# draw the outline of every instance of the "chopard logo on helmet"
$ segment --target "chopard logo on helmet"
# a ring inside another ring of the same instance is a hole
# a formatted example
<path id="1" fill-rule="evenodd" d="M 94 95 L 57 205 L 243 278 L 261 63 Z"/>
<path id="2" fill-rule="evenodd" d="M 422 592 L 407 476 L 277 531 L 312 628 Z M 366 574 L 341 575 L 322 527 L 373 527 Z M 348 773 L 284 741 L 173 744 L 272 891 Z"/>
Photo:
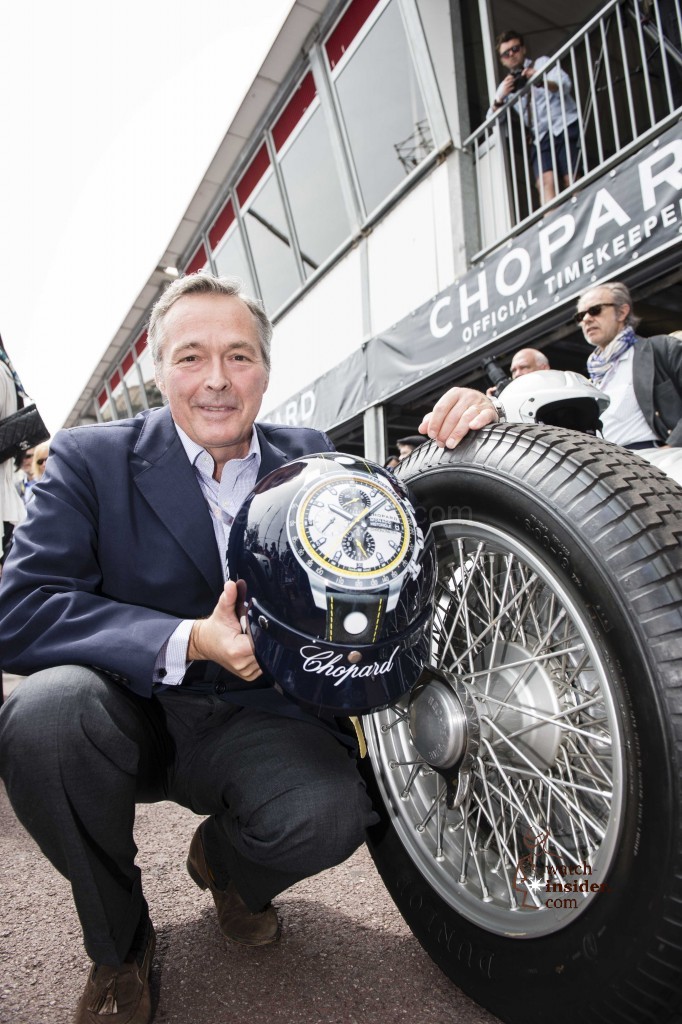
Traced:
<path id="1" fill-rule="evenodd" d="M 373 662 L 362 666 L 354 665 L 346 666 L 338 663 L 343 661 L 344 655 L 310 645 L 300 648 L 300 653 L 303 659 L 302 667 L 304 671 L 320 675 L 330 676 L 335 679 L 334 686 L 341 685 L 347 678 L 364 678 L 374 675 L 383 675 L 391 671 L 395 657 L 398 652 L 398 647 L 394 648 L 389 658 L 383 662 Z"/>

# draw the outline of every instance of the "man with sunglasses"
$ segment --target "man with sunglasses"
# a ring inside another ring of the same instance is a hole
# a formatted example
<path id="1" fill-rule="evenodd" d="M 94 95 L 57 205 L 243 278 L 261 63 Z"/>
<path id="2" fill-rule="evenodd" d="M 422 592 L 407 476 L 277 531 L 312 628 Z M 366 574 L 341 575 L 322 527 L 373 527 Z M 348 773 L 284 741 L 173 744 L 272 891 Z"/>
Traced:
<path id="1" fill-rule="evenodd" d="M 608 282 L 589 289 L 579 297 L 575 318 L 587 342 L 594 347 L 587 363 L 588 373 L 593 381 L 610 399 L 610 405 L 602 414 L 602 432 L 605 439 L 634 450 L 655 446 L 682 446 L 682 341 L 667 335 L 659 335 L 644 339 L 634 332 L 640 318 L 634 317 L 631 295 L 622 282 Z"/>
<path id="2" fill-rule="evenodd" d="M 548 202 L 556 196 L 558 183 L 567 188 L 576 177 L 579 158 L 578 110 L 572 94 L 572 84 L 568 75 L 557 65 L 540 79 L 515 107 L 529 132 L 533 148 L 532 161 L 538 193 L 542 203 Z M 487 116 L 496 112 L 539 71 L 550 63 L 549 57 L 539 56 L 534 62 L 529 59 L 522 35 L 514 30 L 508 30 L 498 37 L 496 44 L 499 59 L 507 73 L 499 86 Z"/>
<path id="3" fill-rule="evenodd" d="M 603 438 L 633 450 L 655 446 L 682 447 L 682 339 L 667 334 L 644 338 L 636 335 L 634 329 L 639 320 L 632 313 L 632 299 L 626 286 L 619 282 L 609 282 L 589 289 L 580 297 L 574 319 L 581 326 L 585 339 L 595 348 L 588 360 L 588 371 L 593 381 L 610 399 L 609 408 L 601 414 Z M 418 429 L 442 447 L 454 448 L 468 431 L 504 420 L 503 403 L 471 389 L 455 387 L 447 391 L 424 418 Z"/>
<path id="4" fill-rule="evenodd" d="M 612 281 L 589 289 L 578 299 L 578 310 L 573 317 L 594 349 L 588 360 L 588 372 L 596 386 L 611 398 L 609 407 L 601 416 L 603 438 L 633 451 L 657 446 L 682 447 L 682 339 L 664 333 L 643 339 L 634 332 L 639 320 L 634 314 L 630 292 L 622 282 Z M 444 393 L 418 427 L 439 445 L 453 450 L 467 432 L 504 419 L 503 403 L 467 388 L 455 387 Z"/>

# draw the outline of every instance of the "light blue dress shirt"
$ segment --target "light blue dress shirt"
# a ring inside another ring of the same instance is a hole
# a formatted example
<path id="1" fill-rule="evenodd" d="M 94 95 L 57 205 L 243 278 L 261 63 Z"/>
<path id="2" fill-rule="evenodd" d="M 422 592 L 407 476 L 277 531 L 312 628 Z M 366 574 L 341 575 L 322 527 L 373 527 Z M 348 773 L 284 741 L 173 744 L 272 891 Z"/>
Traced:
<path id="1" fill-rule="evenodd" d="M 215 465 L 213 458 L 205 449 L 191 439 L 179 426 L 174 424 L 188 458 L 194 467 L 202 493 L 209 509 L 223 569 L 224 579 L 228 579 L 227 550 L 230 530 L 238 509 L 255 485 L 261 462 L 261 452 L 255 427 L 253 428 L 249 452 L 243 459 L 230 459 L 223 468 L 220 481 L 215 480 L 213 476 Z M 182 620 L 160 650 L 154 668 L 153 683 L 166 685 L 180 685 L 188 667 L 187 652 L 191 630 L 195 620 Z"/>

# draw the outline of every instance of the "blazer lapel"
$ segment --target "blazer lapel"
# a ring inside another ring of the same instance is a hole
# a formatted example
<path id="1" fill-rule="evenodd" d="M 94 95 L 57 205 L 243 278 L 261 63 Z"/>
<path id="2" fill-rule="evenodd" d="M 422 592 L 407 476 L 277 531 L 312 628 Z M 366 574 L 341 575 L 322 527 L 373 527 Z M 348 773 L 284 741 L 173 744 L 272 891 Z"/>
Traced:
<path id="1" fill-rule="evenodd" d="M 259 480 L 269 473 L 290 461 L 290 457 L 284 452 L 273 444 L 266 438 L 262 429 L 256 423 L 256 428 L 261 454 L 261 461 L 257 479 Z"/>
<path id="2" fill-rule="evenodd" d="M 222 589 L 223 581 L 222 568 L 210 513 L 197 481 L 194 469 L 187 457 L 167 407 L 149 412 L 135 448 L 134 481 L 140 492 L 168 531 L 199 569 L 215 594 Z M 261 454 L 261 461 L 258 475 L 259 479 L 290 461 L 289 456 L 266 438 L 262 430 L 256 425 Z"/>
<path id="3" fill-rule="evenodd" d="M 633 364 L 633 386 L 636 399 L 648 423 L 652 425 L 654 418 L 654 404 L 653 400 L 654 388 L 654 360 L 653 347 L 645 339 L 639 338 L 634 347 Z"/>
<path id="4" fill-rule="evenodd" d="M 219 593 L 223 585 L 223 573 L 210 512 L 199 487 L 194 468 L 188 459 L 172 420 L 168 406 L 149 413 L 135 448 L 136 463 L 133 467 L 134 481 L 140 492 L 168 531 L 195 564 L 206 580 L 213 593 Z"/>

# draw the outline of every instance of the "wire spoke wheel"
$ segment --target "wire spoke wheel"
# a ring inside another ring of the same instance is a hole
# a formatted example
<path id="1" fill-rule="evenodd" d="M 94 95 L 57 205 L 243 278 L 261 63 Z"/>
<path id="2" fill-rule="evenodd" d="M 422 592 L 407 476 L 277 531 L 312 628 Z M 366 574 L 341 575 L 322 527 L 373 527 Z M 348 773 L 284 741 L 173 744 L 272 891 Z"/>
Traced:
<path id="1" fill-rule="evenodd" d="M 381 820 L 367 838 L 376 866 L 406 921 L 434 961 L 468 994 L 509 1024 L 606 1024 L 680 1024 L 682 1002 L 682 818 L 682 490 L 659 471 L 620 449 L 560 428 L 515 426 L 476 431 L 451 452 L 426 444 L 398 467 L 424 527 L 432 532 L 438 567 L 429 663 L 409 695 L 363 720 L 369 752 L 361 767 Z"/>
<path id="2" fill-rule="evenodd" d="M 395 827 L 414 861 L 442 898 L 478 925 L 492 931 L 542 935 L 564 925 L 599 893 L 618 841 L 623 794 L 624 748 L 609 677 L 585 619 L 562 584 L 526 546 L 483 523 L 448 521 L 434 528 L 439 569 L 432 640 L 432 663 L 453 674 L 472 696 L 480 731 L 466 798 L 458 808 L 447 809 L 447 779 L 432 767 L 411 739 L 407 703 L 374 716 L 367 734 L 372 758 L 391 768 L 382 778 L 385 804 L 396 808 Z"/>

